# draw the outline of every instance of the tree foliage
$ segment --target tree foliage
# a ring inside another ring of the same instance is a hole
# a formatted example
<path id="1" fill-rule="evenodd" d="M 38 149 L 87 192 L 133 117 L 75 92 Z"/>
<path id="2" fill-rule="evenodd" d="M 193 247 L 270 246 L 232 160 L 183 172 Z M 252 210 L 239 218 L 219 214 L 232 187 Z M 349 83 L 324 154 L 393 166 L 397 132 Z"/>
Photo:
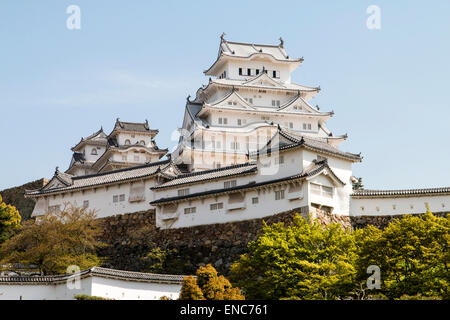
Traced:
<path id="1" fill-rule="evenodd" d="M 101 263 L 100 259 L 95 255 L 95 249 L 102 244 L 96 240 L 100 232 L 97 220 L 95 220 L 95 212 L 86 209 L 70 206 L 59 212 L 54 212 L 46 214 L 35 221 L 26 221 L 21 231 L 13 237 L 5 242 L 0 249 L 0 263 L 5 264 L 12 264 L 19 263 L 36 265 L 42 274 L 62 274 L 66 272 L 66 268 L 70 265 L 76 265 L 83 269 L 89 268 Z"/>
<path id="2" fill-rule="evenodd" d="M 335 223 L 322 227 L 316 221 L 308 221 L 299 216 L 295 217 L 293 224 L 286 226 L 281 223 L 268 226 L 264 226 L 262 235 L 248 245 L 249 252 L 241 256 L 240 260 L 234 263 L 231 268 L 233 284 L 242 287 L 248 299 L 378 299 L 382 298 L 395 299 L 411 299 L 419 297 L 423 299 L 449 299 L 448 286 L 450 276 L 449 269 L 449 233 L 450 229 L 449 218 L 439 218 L 428 212 L 424 215 L 418 216 L 409 215 L 393 221 L 383 230 L 371 226 L 353 231 L 345 229 Z M 381 286 L 380 290 L 367 288 L 368 268 L 371 264 L 378 266 L 381 271 Z"/>
<path id="3" fill-rule="evenodd" d="M 0 244 L 12 236 L 14 232 L 20 228 L 21 218 L 18 210 L 14 206 L 8 205 L 3 202 L 1 195 L 0 196 Z"/>
<path id="4" fill-rule="evenodd" d="M 450 238 L 450 218 L 440 218 L 433 215 L 428 211 L 425 215 L 415 216 L 409 215 L 393 221 L 382 231 L 372 227 L 355 231 L 355 238 L 359 247 L 356 265 L 359 279 L 367 278 L 366 268 L 370 265 L 378 265 L 381 271 L 381 292 L 389 298 L 396 299 L 407 296 L 418 296 L 427 297 L 438 296 L 442 298 L 449 299 L 448 287 L 450 278 L 449 266 L 450 262 L 449 244 Z"/>
<path id="5" fill-rule="evenodd" d="M 184 278 L 179 299 L 182 300 L 244 300 L 245 298 L 241 293 L 239 288 L 234 288 L 228 280 L 223 275 L 219 276 L 215 268 L 210 263 L 205 267 L 200 267 L 196 273 L 197 278 L 190 276 Z"/>
<path id="6" fill-rule="evenodd" d="M 232 275 L 231 279 L 245 291 L 247 298 L 254 299 L 334 299 L 348 291 L 353 282 L 356 271 L 353 266 L 354 258 L 355 244 L 350 231 L 342 228 L 339 224 L 330 224 L 324 227 L 313 221 L 309 224 L 306 219 L 296 216 L 292 225 L 285 227 L 283 223 L 274 224 L 270 226 L 265 225 L 263 229 L 263 235 L 249 245 L 249 252 L 241 256 L 240 260 L 232 265 L 231 269 Z"/>

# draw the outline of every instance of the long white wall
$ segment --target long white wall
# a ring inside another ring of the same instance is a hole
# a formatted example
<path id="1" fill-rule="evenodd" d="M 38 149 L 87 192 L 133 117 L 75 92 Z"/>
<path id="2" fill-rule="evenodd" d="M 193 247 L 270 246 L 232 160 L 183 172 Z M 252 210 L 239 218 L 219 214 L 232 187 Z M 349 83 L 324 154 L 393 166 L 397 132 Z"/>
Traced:
<path id="1" fill-rule="evenodd" d="M 62 282 L 57 284 L 30 284 L 26 283 L 22 284 L 8 284 L 0 283 L 0 300 L 73 300 L 75 295 L 81 294 L 92 295 L 92 278 L 84 278 L 80 280 L 80 288 L 69 289 L 66 282 Z"/>
<path id="2" fill-rule="evenodd" d="M 178 299 L 181 288 L 181 284 L 174 284 L 152 283 L 132 281 L 94 277 L 92 285 L 92 295 L 104 297 L 119 300 L 159 300 L 163 295 L 174 300 Z"/>
<path id="3" fill-rule="evenodd" d="M 397 215 L 423 213 L 427 211 L 427 204 L 432 212 L 450 212 L 450 195 L 429 195 L 427 196 L 395 197 L 395 196 L 379 198 L 380 197 L 364 198 L 360 198 L 352 197 L 350 201 L 350 215 L 355 216 L 376 216 Z"/>
<path id="4" fill-rule="evenodd" d="M 181 284 L 172 284 L 130 281 L 93 276 L 80 279 L 80 288 L 68 287 L 65 281 L 55 284 L 8 284 L 0 283 L 0 300 L 73 300 L 75 295 L 82 294 L 96 296 L 118 300 L 159 300 L 163 295 L 174 299 L 178 298 L 181 288 Z"/>

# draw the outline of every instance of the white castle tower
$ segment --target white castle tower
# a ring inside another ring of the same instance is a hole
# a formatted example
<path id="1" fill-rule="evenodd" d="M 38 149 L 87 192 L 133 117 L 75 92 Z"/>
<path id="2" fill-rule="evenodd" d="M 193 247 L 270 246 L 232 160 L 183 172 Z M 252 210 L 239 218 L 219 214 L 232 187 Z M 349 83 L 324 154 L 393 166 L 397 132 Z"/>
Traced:
<path id="1" fill-rule="evenodd" d="M 150 128 L 147 119 L 144 123 L 126 122 L 116 119 L 114 127 L 109 135 L 105 134 L 103 128 L 87 137 L 81 138 L 80 142 L 70 149 L 74 152 L 70 164 L 69 168 L 66 173 L 76 176 L 80 176 L 106 172 L 119 169 L 131 167 L 151 162 L 156 162 L 166 154 L 169 149 L 159 149 L 154 140 L 155 136 L 158 134 L 158 130 Z"/>
<path id="2" fill-rule="evenodd" d="M 179 145 L 172 156 L 177 162 L 186 164 L 190 171 L 206 170 L 249 161 L 248 155 L 266 144 L 275 134 L 280 127 L 295 134 L 319 138 L 333 146 L 337 146 L 346 139 L 346 135 L 333 136 L 325 124 L 334 112 L 322 112 L 308 102 L 320 91 L 320 87 L 310 87 L 291 82 L 291 73 L 303 62 L 303 58 L 292 58 L 287 54 L 282 38 L 278 45 L 266 45 L 226 41 L 222 33 L 217 59 L 209 69 L 203 72 L 210 77 L 208 84 L 198 89 L 195 99 L 191 101 L 188 96 Z"/>

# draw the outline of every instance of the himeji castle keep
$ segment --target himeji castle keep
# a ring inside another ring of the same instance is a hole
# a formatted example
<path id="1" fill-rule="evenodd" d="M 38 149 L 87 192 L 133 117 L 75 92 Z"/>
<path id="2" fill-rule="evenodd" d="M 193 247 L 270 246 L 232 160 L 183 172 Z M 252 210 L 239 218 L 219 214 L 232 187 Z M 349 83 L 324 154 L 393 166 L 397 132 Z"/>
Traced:
<path id="1" fill-rule="evenodd" d="M 80 140 L 72 149 L 73 153 L 68 170 L 56 169 L 53 177 L 40 190 L 27 190 L 25 195 L 37 201 L 32 215 L 36 217 L 53 210 L 61 210 L 68 204 L 95 209 L 99 218 L 115 215 L 152 210 L 156 211 L 156 226 L 162 229 L 178 228 L 262 218 L 295 209 L 300 213 L 314 215 L 319 210 L 342 216 L 375 216 L 423 213 L 429 208 L 433 212 L 447 212 L 450 205 L 450 188 L 440 188 L 397 190 L 353 190 L 352 166 L 362 161 L 361 154 L 341 150 L 340 144 L 348 138 L 346 134 L 332 133 L 325 124 L 335 113 L 331 110 L 321 110 L 310 102 L 320 91 L 320 87 L 291 83 L 291 75 L 304 61 L 289 55 L 281 38 L 278 44 L 255 44 L 227 41 L 222 34 L 216 61 L 203 73 L 208 77 L 207 84 L 200 87 L 194 97 L 189 96 L 186 101 L 178 145 L 173 152 L 158 147 L 154 140 L 159 131 L 148 122 L 134 123 L 117 120 L 113 129 L 109 134 L 102 129 Z"/>

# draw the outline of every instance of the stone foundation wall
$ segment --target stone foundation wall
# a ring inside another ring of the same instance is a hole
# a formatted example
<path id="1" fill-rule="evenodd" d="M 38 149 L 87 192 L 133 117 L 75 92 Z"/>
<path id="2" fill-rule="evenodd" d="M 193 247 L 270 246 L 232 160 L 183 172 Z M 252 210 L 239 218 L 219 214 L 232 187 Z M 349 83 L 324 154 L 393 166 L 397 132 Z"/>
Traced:
<path id="1" fill-rule="evenodd" d="M 99 250 L 99 254 L 106 258 L 105 265 L 112 268 L 136 271 L 148 271 L 149 263 L 142 259 L 152 248 L 158 247 L 164 250 L 177 250 L 169 254 L 166 262 L 165 269 L 159 272 L 191 274 L 195 272 L 200 265 L 211 263 L 223 274 L 227 274 L 232 263 L 238 259 L 240 255 L 246 252 L 248 242 L 254 241 L 260 233 L 263 226 L 263 220 L 268 224 L 283 222 L 288 225 L 299 210 L 298 209 L 281 213 L 267 218 L 211 225 L 205 225 L 188 228 L 170 229 L 163 230 L 155 228 L 155 214 L 154 210 L 123 215 L 119 215 L 100 219 L 104 230 L 101 240 L 108 245 Z"/>
<path id="2" fill-rule="evenodd" d="M 373 225 L 379 228 L 383 229 L 388 226 L 389 223 L 395 219 L 400 219 L 403 215 L 389 215 L 385 216 L 353 216 L 349 217 L 353 228 L 363 228 L 369 225 Z M 439 217 L 444 217 L 449 213 L 443 212 L 437 212 L 432 214 Z M 413 214 L 414 216 L 418 216 L 423 214 Z"/>
<path id="3" fill-rule="evenodd" d="M 225 275 L 229 274 L 229 268 L 234 261 L 238 260 L 240 255 L 247 252 L 247 244 L 256 239 L 261 232 L 264 220 L 268 225 L 280 222 L 290 224 L 297 212 L 304 217 L 310 214 L 322 224 L 339 223 L 346 227 L 355 228 L 360 228 L 370 224 L 383 228 L 391 221 L 400 216 L 392 216 L 376 217 L 372 216 L 356 217 L 342 216 L 314 208 L 309 212 L 304 208 L 298 208 L 293 210 L 277 214 L 266 218 L 220 224 L 198 226 L 194 227 L 162 230 L 155 227 L 155 214 L 154 210 L 114 216 L 100 219 L 103 227 L 102 241 L 108 245 L 99 250 L 99 254 L 105 258 L 105 267 L 135 271 L 186 274 L 193 274 L 199 266 L 211 263 L 221 273 Z M 142 259 L 154 248 L 159 248 L 169 253 L 160 270 L 151 270 L 149 266 L 158 261 Z M 436 215 L 444 215 L 442 212 Z"/>

